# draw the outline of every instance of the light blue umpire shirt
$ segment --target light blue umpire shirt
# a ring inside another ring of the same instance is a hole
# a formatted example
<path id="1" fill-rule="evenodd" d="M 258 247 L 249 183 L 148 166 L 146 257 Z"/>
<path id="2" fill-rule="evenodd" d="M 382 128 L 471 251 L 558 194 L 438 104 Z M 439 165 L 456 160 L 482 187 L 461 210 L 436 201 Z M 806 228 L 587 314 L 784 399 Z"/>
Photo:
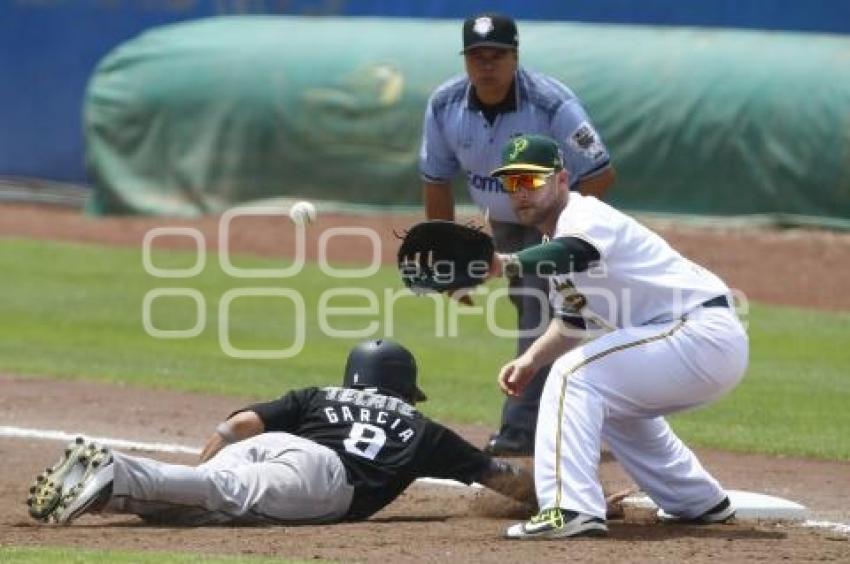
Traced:
<path id="1" fill-rule="evenodd" d="M 468 189 L 473 201 L 482 211 L 489 210 L 490 220 L 512 223 L 517 221 L 508 196 L 498 179 L 488 174 L 501 164 L 501 151 L 510 139 L 525 134 L 542 134 L 555 139 L 560 145 L 572 187 L 585 178 L 596 175 L 610 166 L 610 158 L 607 150 L 576 95 L 566 86 L 553 78 L 519 67 L 514 81 L 515 107 L 513 111 L 498 114 L 491 125 L 482 113 L 471 93 L 471 83 L 465 75 L 448 80 L 435 90 L 428 102 L 424 119 L 422 142 L 420 152 L 420 171 L 423 179 L 432 182 L 450 182 L 460 170 L 466 174 Z"/>

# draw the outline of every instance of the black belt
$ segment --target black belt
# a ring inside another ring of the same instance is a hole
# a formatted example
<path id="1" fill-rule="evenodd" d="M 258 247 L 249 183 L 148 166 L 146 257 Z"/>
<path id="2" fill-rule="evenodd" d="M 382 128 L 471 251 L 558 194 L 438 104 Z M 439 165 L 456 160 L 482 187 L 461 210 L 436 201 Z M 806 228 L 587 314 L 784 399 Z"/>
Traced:
<path id="1" fill-rule="evenodd" d="M 731 307 L 728 299 L 726 295 L 721 295 L 706 301 L 701 304 L 701 307 L 707 308 L 720 307 L 729 308 Z"/>

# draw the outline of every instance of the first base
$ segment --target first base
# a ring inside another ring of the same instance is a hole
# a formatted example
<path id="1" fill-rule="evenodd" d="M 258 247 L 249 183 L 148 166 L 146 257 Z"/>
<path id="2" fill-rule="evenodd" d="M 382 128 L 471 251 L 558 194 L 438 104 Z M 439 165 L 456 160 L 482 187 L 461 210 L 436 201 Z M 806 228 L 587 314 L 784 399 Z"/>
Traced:
<path id="1" fill-rule="evenodd" d="M 732 504 L 736 510 L 736 520 L 741 521 L 777 521 L 800 522 L 805 521 L 808 517 L 808 511 L 805 506 L 783 498 L 752 492 L 736 490 L 726 490 Z M 654 510 L 661 511 L 653 501 L 645 494 L 640 493 L 625 498 L 622 502 L 624 510 L 632 509 L 641 510 Z"/>

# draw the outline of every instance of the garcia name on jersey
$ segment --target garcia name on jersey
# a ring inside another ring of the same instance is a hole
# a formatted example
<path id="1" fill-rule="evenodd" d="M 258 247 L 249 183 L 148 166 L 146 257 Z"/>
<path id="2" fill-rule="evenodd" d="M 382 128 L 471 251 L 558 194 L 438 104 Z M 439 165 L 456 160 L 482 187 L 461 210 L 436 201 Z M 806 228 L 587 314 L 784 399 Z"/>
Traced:
<path id="1" fill-rule="evenodd" d="M 394 499 L 418 477 L 448 478 L 470 483 L 479 478 L 490 467 L 490 458 L 449 429 L 427 418 L 402 399 L 374 391 L 337 387 L 311 387 L 289 392 L 277 400 L 251 405 L 244 409 L 255 412 L 263 422 L 266 432 L 284 431 L 311 440 L 336 452 L 346 469 L 348 480 L 356 491 L 346 518 L 357 519 L 368 517 Z"/>
<path id="2" fill-rule="evenodd" d="M 323 389 L 327 400 L 337 402 L 337 405 L 330 405 L 324 409 L 324 414 L 329 424 L 343 422 L 378 425 L 387 432 L 395 433 L 398 440 L 403 443 L 409 442 L 415 435 L 415 431 L 410 425 L 405 423 L 402 417 L 411 418 L 416 412 L 415 408 L 398 398 L 365 391 L 346 388 L 329 387 Z"/>

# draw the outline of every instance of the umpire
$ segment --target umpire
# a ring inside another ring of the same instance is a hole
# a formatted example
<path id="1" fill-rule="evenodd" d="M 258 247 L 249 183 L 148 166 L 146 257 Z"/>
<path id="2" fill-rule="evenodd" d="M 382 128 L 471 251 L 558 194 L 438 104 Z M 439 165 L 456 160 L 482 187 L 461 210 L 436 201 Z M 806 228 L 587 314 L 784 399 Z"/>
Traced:
<path id="1" fill-rule="evenodd" d="M 466 20 L 463 25 L 463 47 L 466 75 L 452 78 L 437 88 L 429 99 L 424 119 L 420 164 L 427 219 L 454 219 L 455 206 L 451 183 L 457 173 L 464 172 L 471 198 L 489 219 L 497 250 L 504 253 L 512 253 L 541 242 L 541 233 L 535 228 L 520 225 L 510 202 L 499 181 L 489 174 L 501 163 L 501 150 L 511 138 L 526 134 L 541 134 L 556 139 L 564 154 L 572 190 L 601 198 L 616 177 L 606 148 L 575 94 L 563 84 L 548 76 L 526 70 L 518 65 L 519 36 L 514 19 L 502 15 L 484 14 Z M 501 427 L 484 448 L 489 454 L 501 456 L 532 455 L 539 400 L 549 366 L 542 368 L 521 396 L 507 399 L 503 407 Z M 535 275 L 511 280 L 511 300 L 517 310 L 519 328 L 522 332 L 517 344 L 517 355 L 521 355 L 548 324 L 550 314 L 545 297 L 548 292 L 547 282 Z"/>

